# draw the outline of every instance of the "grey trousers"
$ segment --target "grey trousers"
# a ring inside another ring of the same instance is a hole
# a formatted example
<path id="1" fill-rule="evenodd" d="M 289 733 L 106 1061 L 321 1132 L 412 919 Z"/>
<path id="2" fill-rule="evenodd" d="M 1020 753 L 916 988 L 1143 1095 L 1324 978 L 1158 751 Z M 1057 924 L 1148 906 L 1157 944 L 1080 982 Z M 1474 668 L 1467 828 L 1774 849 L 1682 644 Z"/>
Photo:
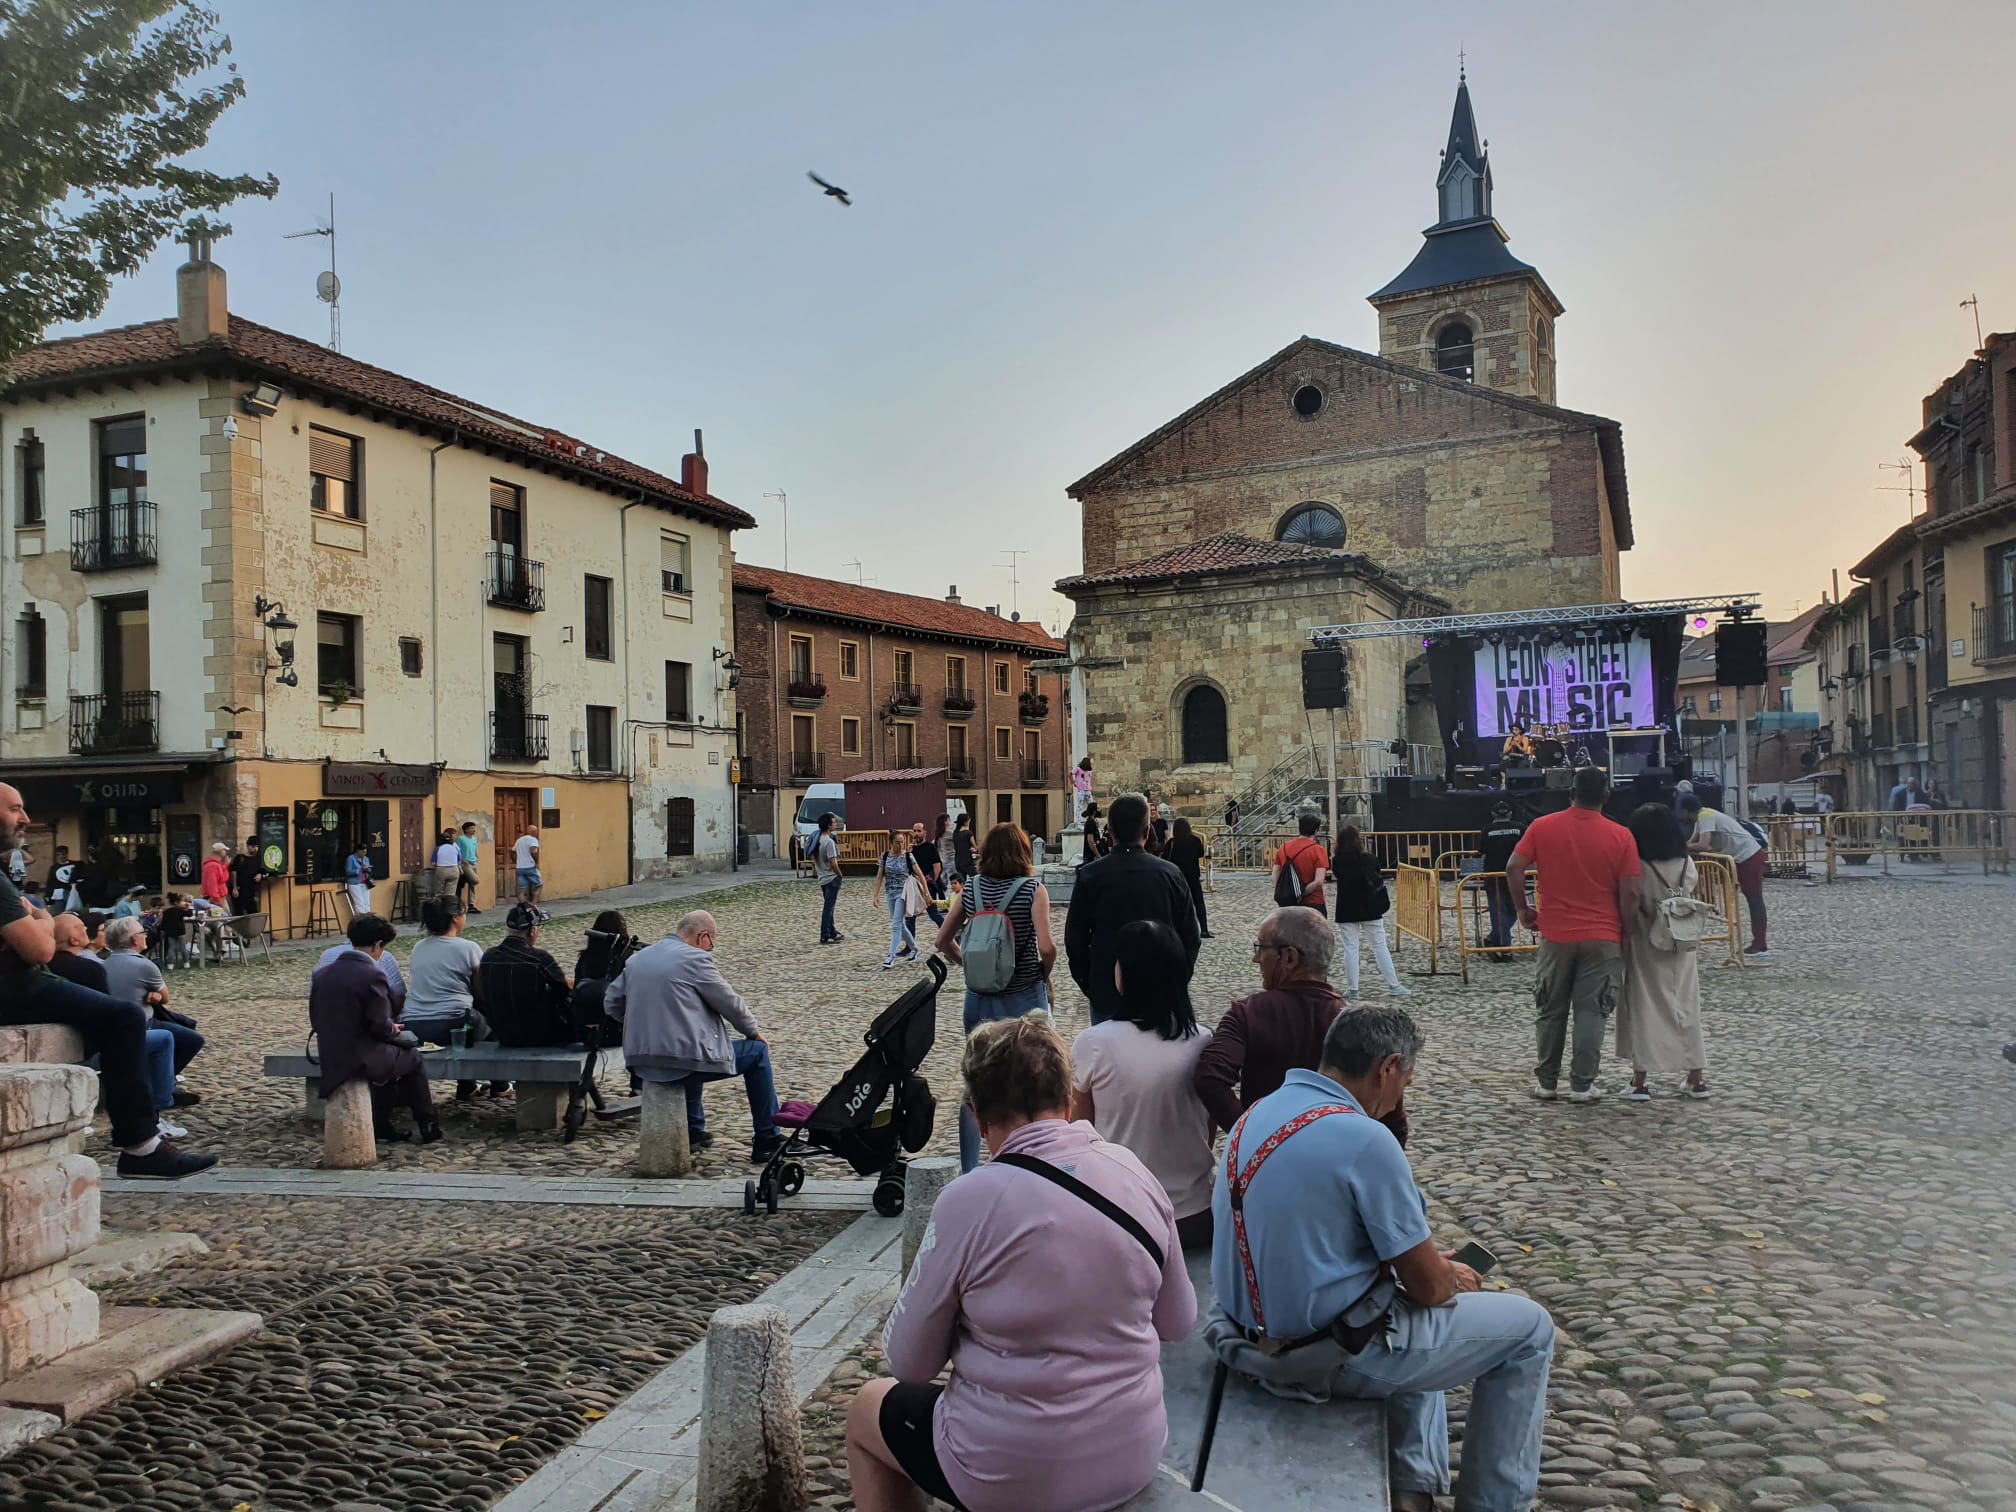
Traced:
<path id="1" fill-rule="evenodd" d="M 1538 1063 L 1535 1072 L 1537 1082 L 1550 1089 L 1556 1086 L 1572 1020 L 1571 1089 L 1579 1091 L 1591 1087 L 1598 1072 L 1607 1022 L 1614 1012 L 1624 976 L 1624 959 L 1620 945 L 1612 940 L 1564 944 L 1542 939 L 1539 949 L 1535 989 Z"/>

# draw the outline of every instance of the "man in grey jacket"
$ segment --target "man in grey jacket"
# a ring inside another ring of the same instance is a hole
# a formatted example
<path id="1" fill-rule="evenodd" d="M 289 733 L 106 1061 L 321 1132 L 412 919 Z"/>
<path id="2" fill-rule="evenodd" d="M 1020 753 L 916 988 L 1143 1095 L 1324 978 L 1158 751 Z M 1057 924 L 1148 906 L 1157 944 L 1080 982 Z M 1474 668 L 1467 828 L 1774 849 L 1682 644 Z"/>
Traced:
<path id="1" fill-rule="evenodd" d="M 774 1122 L 778 1107 L 768 1049 L 753 1013 L 723 977 L 711 953 L 718 937 L 714 918 L 702 910 L 682 917 L 671 935 L 633 955 L 605 992 L 605 1013 L 623 1018 L 625 1062 L 642 1081 L 685 1087 L 690 1148 L 697 1152 L 713 1143 L 705 1129 L 704 1083 L 738 1075 L 744 1080 L 753 1122 L 752 1162 L 766 1162 L 783 1142 Z M 743 1038 L 731 1038 L 731 1025 Z"/>

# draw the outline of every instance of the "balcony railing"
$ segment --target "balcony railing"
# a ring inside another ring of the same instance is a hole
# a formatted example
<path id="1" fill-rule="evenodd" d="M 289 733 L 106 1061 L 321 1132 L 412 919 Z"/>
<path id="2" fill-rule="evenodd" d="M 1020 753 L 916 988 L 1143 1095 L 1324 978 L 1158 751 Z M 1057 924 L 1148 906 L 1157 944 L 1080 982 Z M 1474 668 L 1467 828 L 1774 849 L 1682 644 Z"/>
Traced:
<path id="1" fill-rule="evenodd" d="M 1048 763 L 1044 759 L 1024 757 L 1021 762 L 1021 786 L 1027 788 L 1044 788 L 1049 786 Z"/>
<path id="2" fill-rule="evenodd" d="M 789 757 L 789 767 L 792 781 L 815 781 L 824 777 L 824 752 L 793 749 Z"/>
<path id="3" fill-rule="evenodd" d="M 803 709 L 820 707 L 827 695 L 827 687 L 823 679 L 809 673 L 794 673 L 787 686 L 787 696 L 792 706 Z"/>
<path id="4" fill-rule="evenodd" d="M 493 551 L 487 554 L 489 603 L 497 606 L 535 612 L 545 609 L 544 564 L 511 552 Z"/>
<path id="5" fill-rule="evenodd" d="M 943 710 L 949 715 L 969 714 L 977 708 L 977 698 L 970 686 L 963 683 L 950 683 L 945 688 L 942 701 Z"/>
<path id="6" fill-rule="evenodd" d="M 2016 596 L 1995 598 L 1987 605 L 1973 607 L 1973 635 L 1971 645 L 1971 663 L 1977 666 L 2004 659 L 2016 658 Z"/>
<path id="7" fill-rule="evenodd" d="M 154 565 L 158 560 L 156 505 L 145 501 L 83 508 L 71 511 L 71 564 L 74 571 L 87 572 Z"/>
<path id="8" fill-rule="evenodd" d="M 151 751 L 159 749 L 159 692 L 151 690 L 102 695 L 73 695 L 70 700 L 70 727 L 69 750 L 74 754 L 92 755 Z"/>
<path id="9" fill-rule="evenodd" d="M 1026 725 L 1042 725 L 1049 715 L 1049 701 L 1046 695 L 1025 692 L 1018 699 L 1018 709 L 1021 722 Z"/>
<path id="10" fill-rule="evenodd" d="M 955 757 L 948 760 L 947 767 L 947 785 L 953 787 L 971 787 L 977 784 L 977 765 L 971 757 Z"/>
<path id="11" fill-rule="evenodd" d="M 918 684 L 898 682 L 890 685 L 890 698 L 891 706 L 895 711 L 912 713 L 921 712 L 922 704 L 922 690 Z"/>
<path id="12" fill-rule="evenodd" d="M 495 760 L 528 762 L 545 760 L 548 755 L 548 716 L 500 710 L 491 714 L 491 757 Z"/>

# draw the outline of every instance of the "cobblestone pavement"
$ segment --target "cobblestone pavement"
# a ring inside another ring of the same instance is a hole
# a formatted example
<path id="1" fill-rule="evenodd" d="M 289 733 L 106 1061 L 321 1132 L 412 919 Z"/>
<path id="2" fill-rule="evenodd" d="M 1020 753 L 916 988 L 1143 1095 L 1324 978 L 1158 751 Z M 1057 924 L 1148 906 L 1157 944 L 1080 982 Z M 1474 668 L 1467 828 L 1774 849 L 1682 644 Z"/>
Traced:
<path id="1" fill-rule="evenodd" d="M 1526 1098 L 1532 1053 L 1529 968 L 1487 965 L 1477 985 L 1409 974 L 1412 1008 L 1431 1036 L 1414 1094 L 1414 1162 L 1444 1237 L 1474 1236 L 1501 1254 L 1505 1280 L 1547 1301 L 1563 1327 L 1544 1491 L 1554 1505 L 1681 1504 L 1757 1510 L 2016 1507 L 2016 1312 L 2007 1155 L 2016 1126 L 2016 1073 L 1998 1054 L 2016 1026 L 2016 977 L 2007 961 L 2016 891 L 2005 879 L 1908 877 L 1816 887 L 1771 883 L 1775 966 L 1704 971 L 1712 1103 L 1682 1102 L 1668 1085 L 1652 1104 L 1545 1105 Z M 887 930 L 867 883 L 850 882 L 841 907 L 844 946 L 812 947 L 818 898 L 808 883 L 748 887 L 719 902 L 720 960 L 766 1022 L 784 1095 L 820 1096 L 859 1051 L 859 1030 L 912 977 L 878 970 Z M 194 1142 L 244 1164 L 313 1165 L 319 1149 L 293 1083 L 264 1083 L 258 1057 L 301 1043 L 305 961 L 175 978 L 214 1043 L 190 1075 L 213 1098 L 189 1113 Z M 511 1131 L 508 1107 L 453 1108 L 444 1145 L 387 1149 L 386 1167 L 621 1173 L 634 1153 L 634 1124 L 590 1125 L 575 1144 Z M 1202 1017 L 1258 984 L 1246 947 L 1268 901 L 1262 880 L 1221 876 L 1196 994 Z M 702 1167 L 714 1176 L 739 1173 L 748 1126 L 737 1088 L 710 1090 L 710 1117 L 722 1137 Z M 941 1002 L 940 1042 L 925 1072 L 947 1106 L 955 1085 L 960 995 L 956 975 Z M 1084 1024 L 1082 999 L 1067 983 L 1058 1010 L 1067 1035 Z M 630 916 L 649 939 L 691 901 Z M 569 964 L 579 933 L 563 928 L 553 948 Z M 942 1111 L 936 1150 L 952 1148 L 951 1121 Z M 1626 1074 L 1607 1063 L 1601 1084 L 1614 1093 Z M 1426 967 L 1408 944 L 1402 970 Z"/>
<path id="2" fill-rule="evenodd" d="M 221 1512 L 243 1505 L 259 1512 L 315 1512 L 349 1500 L 420 1512 L 485 1509 L 699 1338 L 713 1309 L 753 1298 L 849 1222 L 845 1215 L 813 1213 L 755 1221 L 737 1214 L 344 1202 L 193 1198 L 172 1207 L 174 1225 L 199 1233 L 213 1253 L 106 1292 L 118 1304 L 247 1308 L 264 1314 L 265 1333 L 214 1361 L 176 1374 L 0 1462 L 0 1508 L 39 1512 Z M 110 1198 L 107 1219 L 116 1225 L 162 1226 L 167 1208 L 137 1199 Z"/>

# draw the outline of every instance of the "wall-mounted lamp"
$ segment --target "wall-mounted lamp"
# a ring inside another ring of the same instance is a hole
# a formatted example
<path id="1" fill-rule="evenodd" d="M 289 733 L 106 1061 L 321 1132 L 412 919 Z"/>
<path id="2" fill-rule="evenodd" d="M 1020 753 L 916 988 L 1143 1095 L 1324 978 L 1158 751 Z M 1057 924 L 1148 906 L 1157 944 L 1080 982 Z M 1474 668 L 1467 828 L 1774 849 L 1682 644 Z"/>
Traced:
<path id="1" fill-rule="evenodd" d="M 274 677 L 275 684 L 291 687 L 298 685 L 298 676 L 293 670 L 296 649 L 294 637 L 299 625 L 287 613 L 282 602 L 257 595 L 254 604 L 254 611 L 272 639 L 272 648 L 280 663 Z"/>
<path id="2" fill-rule="evenodd" d="M 719 648 L 712 648 L 712 659 L 727 676 L 726 690 L 733 691 L 739 687 L 741 666 L 730 651 Z"/>

